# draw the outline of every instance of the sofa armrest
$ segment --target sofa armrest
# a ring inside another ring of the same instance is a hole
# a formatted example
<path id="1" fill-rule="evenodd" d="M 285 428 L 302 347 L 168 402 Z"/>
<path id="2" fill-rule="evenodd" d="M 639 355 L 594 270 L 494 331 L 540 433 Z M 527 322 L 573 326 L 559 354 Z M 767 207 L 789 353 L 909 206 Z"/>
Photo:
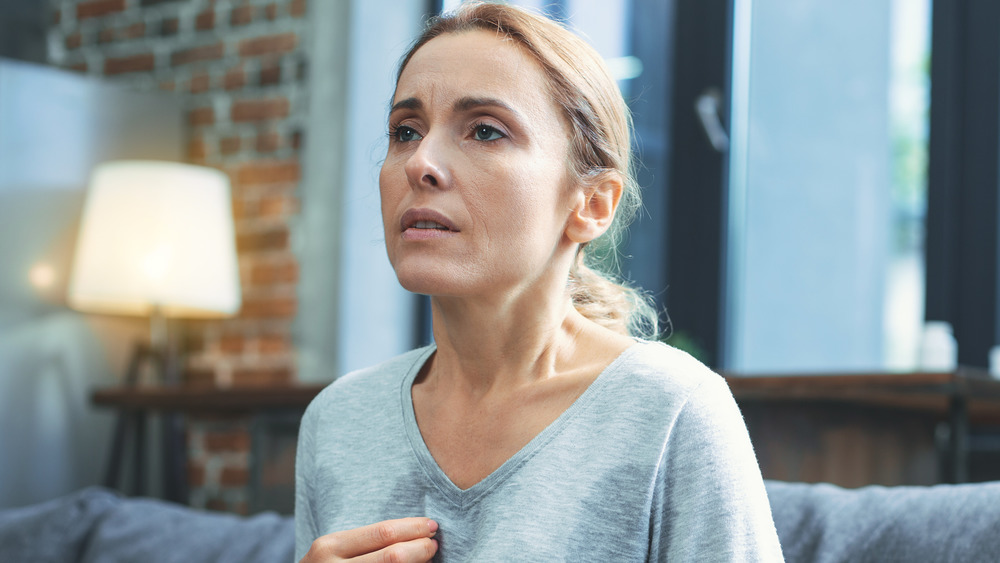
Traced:
<path id="1" fill-rule="evenodd" d="M 893 487 L 871 486 L 855 489 L 846 489 L 828 484 L 813 484 L 767 481 L 766 486 L 783 552 L 787 562 L 979 561 L 995 561 L 1000 550 L 1000 482 L 922 487 Z"/>

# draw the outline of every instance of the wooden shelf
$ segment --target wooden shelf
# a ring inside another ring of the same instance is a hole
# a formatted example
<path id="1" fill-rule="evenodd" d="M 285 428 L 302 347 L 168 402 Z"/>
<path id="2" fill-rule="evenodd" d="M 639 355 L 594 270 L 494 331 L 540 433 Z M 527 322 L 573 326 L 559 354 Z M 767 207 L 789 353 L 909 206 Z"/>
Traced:
<path id="1" fill-rule="evenodd" d="M 149 410 L 192 413 L 190 412 L 233 414 L 279 409 L 297 409 L 304 410 L 311 401 L 327 384 L 297 384 L 284 386 L 252 386 L 226 388 L 207 386 L 142 386 L 131 388 L 124 387 L 99 389 L 93 392 L 91 399 L 94 405 L 130 410 Z"/>

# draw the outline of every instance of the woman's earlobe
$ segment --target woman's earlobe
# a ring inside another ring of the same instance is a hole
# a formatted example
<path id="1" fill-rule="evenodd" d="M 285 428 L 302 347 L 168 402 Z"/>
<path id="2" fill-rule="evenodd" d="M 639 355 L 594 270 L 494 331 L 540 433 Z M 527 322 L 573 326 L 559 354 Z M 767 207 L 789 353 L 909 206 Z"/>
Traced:
<path id="1" fill-rule="evenodd" d="M 576 243 L 587 243 L 599 237 L 606 232 L 612 223 L 623 192 L 623 186 L 620 179 L 615 175 L 606 177 L 582 190 L 570 218 L 566 233 L 569 238 Z"/>

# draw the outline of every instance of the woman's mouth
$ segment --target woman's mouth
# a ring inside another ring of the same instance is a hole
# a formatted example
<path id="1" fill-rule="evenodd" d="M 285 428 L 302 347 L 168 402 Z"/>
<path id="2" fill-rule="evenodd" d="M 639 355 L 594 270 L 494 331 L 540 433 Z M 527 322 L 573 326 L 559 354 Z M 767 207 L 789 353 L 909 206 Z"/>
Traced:
<path id="1" fill-rule="evenodd" d="M 424 208 L 408 209 L 402 216 L 400 221 L 401 233 L 403 240 L 415 241 L 430 240 L 452 236 L 459 232 L 457 226 L 446 216 L 442 213 L 431 209 Z"/>
<path id="2" fill-rule="evenodd" d="M 402 216 L 400 222 L 401 231 L 405 232 L 409 230 L 455 232 L 459 231 L 456 225 L 446 216 L 442 213 L 431 209 L 421 208 L 414 208 L 406 211 Z"/>
<path id="3" fill-rule="evenodd" d="M 420 229 L 428 229 L 443 230 L 447 231 L 451 229 L 439 223 L 432 221 L 418 221 L 409 228 Z"/>

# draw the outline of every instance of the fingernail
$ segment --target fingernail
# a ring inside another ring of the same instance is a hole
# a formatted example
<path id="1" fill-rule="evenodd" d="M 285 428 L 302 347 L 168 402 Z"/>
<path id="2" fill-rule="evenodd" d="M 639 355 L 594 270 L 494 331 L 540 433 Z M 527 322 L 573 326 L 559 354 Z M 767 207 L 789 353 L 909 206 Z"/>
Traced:
<path id="1" fill-rule="evenodd" d="M 428 528 L 431 533 L 431 538 L 435 534 L 439 527 L 437 523 L 436 522 L 432 520 L 428 520 L 427 524 Z"/>

